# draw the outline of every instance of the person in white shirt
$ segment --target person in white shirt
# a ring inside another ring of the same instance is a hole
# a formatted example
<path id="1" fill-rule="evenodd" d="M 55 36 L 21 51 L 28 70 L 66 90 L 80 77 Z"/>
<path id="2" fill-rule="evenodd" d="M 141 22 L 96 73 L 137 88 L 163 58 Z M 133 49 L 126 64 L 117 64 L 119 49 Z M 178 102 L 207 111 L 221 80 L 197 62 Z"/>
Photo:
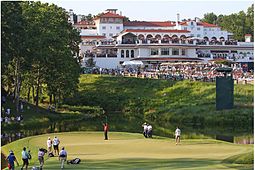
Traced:
<path id="1" fill-rule="evenodd" d="M 59 160 L 61 163 L 61 169 L 65 168 L 64 167 L 64 163 L 67 159 L 67 153 L 65 149 L 64 148 L 63 146 L 62 149 L 59 154 Z"/>
<path id="2" fill-rule="evenodd" d="M 52 148 L 52 142 L 50 138 L 51 137 L 48 137 L 47 144 L 48 152 L 51 152 Z"/>
<path id="3" fill-rule="evenodd" d="M 148 136 L 148 126 L 146 122 L 141 126 L 144 128 L 143 134 L 146 139 Z"/>
<path id="4" fill-rule="evenodd" d="M 177 125 L 177 127 L 175 131 L 175 136 L 176 146 L 179 142 L 180 144 L 180 139 L 181 131 Z"/>
<path id="5" fill-rule="evenodd" d="M 55 154 L 55 155 L 59 154 L 59 146 L 60 142 L 58 138 L 55 136 L 53 140 L 53 146 Z"/>
<path id="6" fill-rule="evenodd" d="M 148 137 L 151 138 L 152 138 L 152 125 L 149 124 L 147 127 L 148 129 Z"/>
<path id="7" fill-rule="evenodd" d="M 6 113 L 8 115 L 10 115 L 11 111 L 11 109 L 9 108 L 7 108 Z"/>

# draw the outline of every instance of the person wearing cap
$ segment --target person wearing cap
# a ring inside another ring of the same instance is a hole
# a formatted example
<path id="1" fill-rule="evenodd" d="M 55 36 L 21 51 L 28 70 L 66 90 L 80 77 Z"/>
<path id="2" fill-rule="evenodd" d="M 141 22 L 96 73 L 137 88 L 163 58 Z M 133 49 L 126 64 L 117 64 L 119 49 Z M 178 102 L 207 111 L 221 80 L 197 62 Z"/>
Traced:
<path id="1" fill-rule="evenodd" d="M 42 170 L 42 168 L 44 164 L 44 157 L 45 153 L 44 150 L 47 151 L 45 149 L 43 150 L 44 149 L 39 149 L 38 154 L 38 158 L 40 166 L 40 170 Z"/>
<path id="2" fill-rule="evenodd" d="M 53 140 L 53 146 L 55 154 L 56 156 L 58 154 L 59 156 L 59 146 L 60 142 L 58 138 L 55 136 Z"/>
<path id="3" fill-rule="evenodd" d="M 148 126 L 146 122 L 141 126 L 144 128 L 143 134 L 146 139 L 148 136 Z"/>
<path id="4" fill-rule="evenodd" d="M 14 170 L 15 167 L 14 162 L 16 162 L 19 167 L 19 164 L 15 156 L 14 155 L 13 151 L 11 150 L 10 149 L 10 153 L 6 159 L 8 162 L 8 169 L 10 170 Z"/>
<path id="5" fill-rule="evenodd" d="M 27 170 L 29 163 L 28 159 L 29 159 L 30 156 L 29 155 L 27 151 L 26 152 L 26 147 L 24 147 L 22 153 L 21 152 L 22 156 L 23 164 L 21 168 L 22 170 L 25 165 L 25 169 Z"/>
<path id="6" fill-rule="evenodd" d="M 50 137 L 48 137 L 47 144 L 48 152 L 50 153 L 52 149 L 52 139 L 51 141 Z"/>
<path id="7" fill-rule="evenodd" d="M 65 149 L 64 148 L 63 146 L 59 154 L 59 160 L 61 163 L 61 169 L 65 168 L 64 167 L 64 163 L 67 159 L 67 153 Z"/>

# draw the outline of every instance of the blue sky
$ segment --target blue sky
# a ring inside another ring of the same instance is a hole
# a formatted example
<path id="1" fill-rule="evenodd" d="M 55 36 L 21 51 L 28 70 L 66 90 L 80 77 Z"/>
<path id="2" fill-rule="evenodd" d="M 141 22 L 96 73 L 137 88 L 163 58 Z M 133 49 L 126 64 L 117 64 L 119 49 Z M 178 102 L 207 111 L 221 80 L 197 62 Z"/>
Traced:
<path id="1" fill-rule="evenodd" d="M 130 20 L 156 21 L 164 21 L 169 20 L 174 21 L 176 18 L 176 14 L 179 13 L 180 15 L 180 19 L 186 19 L 190 18 L 193 19 L 196 17 L 203 18 L 203 14 L 212 12 L 218 15 L 220 14 L 224 14 L 228 15 L 232 13 L 236 13 L 242 10 L 246 11 L 248 7 L 250 7 L 253 1 L 249 0 L 235 1 L 237 0 L 231 0 L 219 1 L 221 0 L 209 1 L 204 0 L 202 1 L 192 1 L 190 0 L 180 1 L 160 0 L 162 1 L 148 0 L 139 1 L 131 0 L 128 1 L 124 0 L 87 0 L 76 0 L 72 1 L 64 0 L 61 1 L 57 0 L 42 0 L 41 2 L 53 3 L 66 9 L 66 10 L 73 9 L 74 13 L 78 14 L 82 14 L 86 15 L 90 13 L 94 15 L 104 11 L 106 9 L 111 8 L 118 9 L 118 12 L 122 11 L 122 15 L 124 15 L 130 18 Z"/>

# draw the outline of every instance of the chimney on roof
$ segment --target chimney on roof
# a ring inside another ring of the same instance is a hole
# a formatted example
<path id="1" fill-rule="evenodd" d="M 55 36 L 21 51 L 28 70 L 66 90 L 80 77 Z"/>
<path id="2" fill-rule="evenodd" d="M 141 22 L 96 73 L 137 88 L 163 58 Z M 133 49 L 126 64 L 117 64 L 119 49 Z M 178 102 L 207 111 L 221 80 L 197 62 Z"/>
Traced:
<path id="1" fill-rule="evenodd" d="M 197 17 L 195 17 L 195 22 L 200 22 L 200 19 Z"/>
<path id="2" fill-rule="evenodd" d="M 176 28 L 178 29 L 180 19 L 180 15 L 181 14 L 177 13 L 176 24 Z"/>

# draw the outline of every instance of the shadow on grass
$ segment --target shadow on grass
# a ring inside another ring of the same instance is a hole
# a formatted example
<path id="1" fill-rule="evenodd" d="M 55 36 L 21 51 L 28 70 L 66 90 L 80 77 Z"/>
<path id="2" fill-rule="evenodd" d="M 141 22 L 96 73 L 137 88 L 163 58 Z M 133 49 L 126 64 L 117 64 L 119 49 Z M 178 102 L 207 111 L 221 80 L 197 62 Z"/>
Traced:
<path id="1" fill-rule="evenodd" d="M 202 159 L 191 159 L 187 158 L 171 159 L 157 159 L 133 158 L 131 159 L 125 159 L 103 160 L 82 160 L 81 164 L 77 165 L 65 165 L 65 169 L 120 169 L 173 169 L 206 169 L 222 169 L 218 166 L 223 164 L 218 160 Z M 52 160 L 50 164 L 46 163 L 45 169 L 58 169 L 60 165 L 58 161 L 52 162 Z M 237 166 L 233 166 L 229 165 L 227 168 L 225 164 L 224 166 L 219 166 L 223 169 L 234 168 L 234 169 L 243 170 L 248 167 L 250 167 L 249 165 L 245 167 L 241 165 Z"/>

